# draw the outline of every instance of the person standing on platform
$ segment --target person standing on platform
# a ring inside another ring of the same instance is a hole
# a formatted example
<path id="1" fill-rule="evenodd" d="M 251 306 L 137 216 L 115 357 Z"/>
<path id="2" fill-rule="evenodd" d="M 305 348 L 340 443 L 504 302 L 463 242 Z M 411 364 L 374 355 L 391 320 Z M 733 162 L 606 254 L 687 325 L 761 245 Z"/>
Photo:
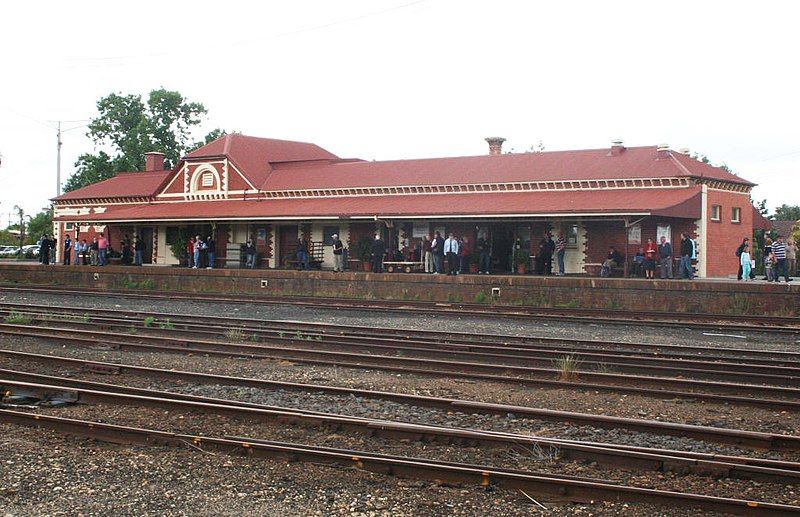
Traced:
<path id="1" fill-rule="evenodd" d="M 80 258 L 82 251 L 82 243 L 78 239 L 77 233 L 73 247 L 73 260 L 72 265 L 80 265 Z"/>
<path id="2" fill-rule="evenodd" d="M 651 238 L 648 238 L 646 245 L 644 248 L 644 257 L 645 255 L 644 266 L 645 274 L 647 279 L 654 279 L 654 274 L 656 258 L 658 251 L 657 247 Z"/>
<path id="3" fill-rule="evenodd" d="M 456 275 L 458 272 L 458 267 L 459 259 L 458 255 L 459 247 L 458 241 L 454 237 L 452 232 L 448 234 L 448 239 L 444 241 L 443 250 L 447 258 L 448 268 L 447 275 Z"/>
<path id="4" fill-rule="evenodd" d="M 90 251 L 90 247 L 86 240 L 84 238 L 81 242 L 81 257 L 82 265 L 87 265 L 88 263 L 87 259 L 87 255 Z"/>
<path id="5" fill-rule="evenodd" d="M 765 242 L 763 255 L 765 263 L 765 275 L 764 280 L 768 281 L 772 281 L 771 275 L 773 271 L 772 267 L 773 263 L 772 256 L 772 246 L 773 242 L 770 237 L 765 237 Z M 769 264 L 769 267 L 766 265 Z"/>
<path id="6" fill-rule="evenodd" d="M 50 242 L 47 234 L 43 234 L 39 242 L 39 261 L 44 265 L 49 265 L 49 244 Z"/>
<path id="7" fill-rule="evenodd" d="M 386 249 L 384 241 L 380 238 L 380 234 L 375 234 L 375 238 L 373 242 L 371 247 L 372 261 L 372 269 L 373 273 L 382 273 L 383 264 L 383 260 Z"/>
<path id="8" fill-rule="evenodd" d="M 70 238 L 69 234 L 65 234 L 65 237 L 63 251 L 63 265 L 70 265 L 71 260 L 72 246 L 72 241 Z"/>
<path id="9" fill-rule="evenodd" d="M 95 266 L 99 265 L 98 264 L 99 251 L 98 244 L 98 238 L 95 236 L 92 241 L 92 243 L 90 246 L 90 265 Z"/>
<path id="10" fill-rule="evenodd" d="M 202 239 L 199 234 L 194 238 L 192 254 L 193 252 L 193 264 L 192 268 L 197 270 L 200 266 L 200 264 L 202 245 Z"/>
<path id="11" fill-rule="evenodd" d="M 742 280 L 743 277 L 746 282 L 749 278 L 752 280 L 750 273 L 754 261 L 752 261 L 749 251 L 749 245 L 745 244 L 740 254 L 740 267 L 742 271 L 739 280 Z"/>
<path id="12" fill-rule="evenodd" d="M 432 245 L 430 237 L 427 233 L 424 237 L 422 244 L 422 249 L 424 265 L 424 269 L 425 273 L 434 273 L 434 264 L 432 250 Z"/>
<path id="13" fill-rule="evenodd" d="M 566 242 L 563 232 L 559 232 L 557 240 L 555 242 L 555 251 L 557 259 L 558 271 L 557 276 L 565 276 L 565 256 Z"/>
<path id="14" fill-rule="evenodd" d="M 207 255 L 208 259 L 207 265 L 206 269 L 212 269 L 215 267 L 216 247 L 216 243 L 212 236 L 209 235 L 206 242 Z"/>
<path id="15" fill-rule="evenodd" d="M 107 266 L 107 257 L 109 244 L 103 233 L 100 234 L 97 241 L 98 245 L 98 258 L 99 264 L 97 265 L 103 266 Z"/>
<path id="16" fill-rule="evenodd" d="M 737 260 L 739 261 L 738 268 L 737 280 L 742 280 L 743 276 L 743 269 L 741 261 L 741 254 L 745 247 L 749 247 L 749 238 L 745 237 L 742 242 L 739 246 L 736 251 Z M 750 278 L 751 280 L 755 278 L 754 268 L 750 268 Z M 751 254 L 751 261 L 753 258 Z"/>
<path id="17" fill-rule="evenodd" d="M 310 270 L 308 248 L 306 240 L 302 236 L 296 240 L 296 253 L 298 265 L 299 270 Z"/>
<path id="18" fill-rule="evenodd" d="M 135 235 L 133 244 L 134 250 L 134 266 L 142 266 L 143 262 L 144 243 L 141 238 L 137 235 Z"/>
<path id="19" fill-rule="evenodd" d="M 796 274 L 797 270 L 796 253 L 797 255 L 797 246 L 794 240 L 790 238 L 788 241 L 786 248 L 786 256 L 788 269 L 790 276 Z"/>
<path id="20" fill-rule="evenodd" d="M 774 281 L 779 283 L 780 279 L 781 271 L 783 271 L 785 281 L 788 283 L 791 279 L 789 276 L 789 270 L 787 266 L 786 255 L 786 245 L 784 241 L 784 237 L 782 235 L 778 235 L 776 240 L 773 244 L 772 251 L 775 258 L 774 275 Z"/>
<path id="21" fill-rule="evenodd" d="M 444 244 L 444 240 L 441 235 L 439 231 L 436 230 L 434 238 L 431 244 L 431 250 L 433 255 L 434 267 L 434 274 L 440 274 L 443 272 Z"/>
<path id="22" fill-rule="evenodd" d="M 478 268 L 479 274 L 490 274 L 491 262 L 491 243 L 485 230 L 477 242 L 477 250 L 479 253 L 479 266 Z"/>
<path id="23" fill-rule="evenodd" d="M 469 272 L 469 256 L 472 252 L 468 237 L 464 236 L 459 244 L 459 273 L 465 274 Z"/>
<path id="24" fill-rule="evenodd" d="M 332 240 L 332 247 L 334 262 L 334 272 L 344 272 L 344 246 L 342 242 L 339 238 L 338 234 L 334 234 L 331 236 Z"/>
<path id="25" fill-rule="evenodd" d="M 693 280 L 694 276 L 691 261 L 694 250 L 694 244 L 687 234 L 681 233 L 680 251 L 681 255 L 678 276 L 683 279 Z"/>
<path id="26" fill-rule="evenodd" d="M 187 242 L 186 248 L 187 258 L 187 267 L 192 268 L 196 265 L 194 259 L 194 254 L 195 240 L 192 236 Z"/>
<path id="27" fill-rule="evenodd" d="M 660 261 L 660 275 L 661 279 L 669 279 L 673 278 L 672 258 L 673 254 L 671 244 L 667 242 L 666 237 L 662 235 L 660 241 L 658 248 L 658 250 Z"/>
<path id="28" fill-rule="evenodd" d="M 252 240 L 253 239 L 248 239 L 245 246 L 246 264 L 246 268 L 253 269 L 255 268 L 256 248 Z"/>

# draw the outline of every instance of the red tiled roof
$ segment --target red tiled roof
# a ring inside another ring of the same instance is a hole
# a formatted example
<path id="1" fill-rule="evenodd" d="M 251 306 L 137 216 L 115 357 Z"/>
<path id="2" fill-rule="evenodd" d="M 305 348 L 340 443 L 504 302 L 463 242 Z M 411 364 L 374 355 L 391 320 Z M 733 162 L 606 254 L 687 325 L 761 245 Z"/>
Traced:
<path id="1" fill-rule="evenodd" d="M 678 153 L 672 153 L 677 159 L 658 158 L 657 147 L 628 148 L 617 156 L 609 156 L 609 149 L 604 149 L 531 153 L 373 162 L 337 163 L 286 170 L 276 167 L 261 190 L 297 190 L 301 189 L 487 183 L 576 180 L 706 176 L 738 183 L 749 183 L 723 170 L 709 166 Z"/>
<path id="2" fill-rule="evenodd" d="M 253 219 L 322 217 L 335 218 L 345 215 L 351 217 L 369 217 L 476 216 L 483 217 L 519 215 L 531 216 L 557 214 L 607 214 L 656 215 L 697 219 L 701 213 L 700 188 L 696 187 L 660 189 L 624 189 L 604 191 L 602 195 L 592 191 L 554 191 L 380 196 L 211 201 L 194 201 L 178 203 L 159 203 L 109 206 L 104 213 L 77 217 L 73 216 L 61 217 L 60 220 L 93 221 L 220 219 L 243 218 Z"/>
<path id="3" fill-rule="evenodd" d="M 115 177 L 68 192 L 54 199 L 57 200 L 75 200 L 105 198 L 150 197 L 155 195 L 172 175 L 173 171 L 169 170 L 138 172 L 129 172 L 119 173 Z"/>
<path id="4" fill-rule="evenodd" d="M 256 188 L 261 187 L 272 169 L 272 165 L 277 163 L 306 162 L 338 160 L 337 156 L 312 143 L 254 137 L 238 134 L 227 134 L 187 154 L 185 159 L 190 160 L 216 156 L 226 156 L 231 160 Z"/>

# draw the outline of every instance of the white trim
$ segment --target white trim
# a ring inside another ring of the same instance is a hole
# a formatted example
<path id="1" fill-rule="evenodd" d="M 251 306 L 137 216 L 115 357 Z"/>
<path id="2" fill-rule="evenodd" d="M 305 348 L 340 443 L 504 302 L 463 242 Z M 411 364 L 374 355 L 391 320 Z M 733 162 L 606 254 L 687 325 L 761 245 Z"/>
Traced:
<path id="1" fill-rule="evenodd" d="M 707 277 L 708 257 L 708 220 L 709 216 L 708 209 L 708 185 L 703 184 L 701 187 L 701 203 L 700 234 L 698 272 L 700 277 Z"/>
<path id="2" fill-rule="evenodd" d="M 129 223 L 144 222 L 160 223 L 166 222 L 205 221 L 306 221 L 310 220 L 331 221 L 374 221 L 378 219 L 396 220 L 400 221 L 411 219 L 481 219 L 514 218 L 528 219 L 533 218 L 558 218 L 579 219 L 583 217 L 610 217 L 633 216 L 651 216 L 648 212 L 613 213 L 558 213 L 536 214 L 498 214 L 426 215 L 409 216 L 405 215 L 388 216 L 376 215 L 350 216 L 342 219 L 336 216 L 305 216 L 301 215 L 287 216 L 222 217 L 200 217 L 165 219 L 104 219 L 96 222 L 112 223 L 125 222 Z"/>
<path id="3" fill-rule="evenodd" d="M 176 181 L 179 176 L 183 176 L 186 169 L 187 165 L 188 164 L 184 163 L 183 167 L 174 174 L 172 178 L 167 184 L 161 191 L 155 194 L 156 197 L 162 194 L 169 189 L 172 184 Z"/>

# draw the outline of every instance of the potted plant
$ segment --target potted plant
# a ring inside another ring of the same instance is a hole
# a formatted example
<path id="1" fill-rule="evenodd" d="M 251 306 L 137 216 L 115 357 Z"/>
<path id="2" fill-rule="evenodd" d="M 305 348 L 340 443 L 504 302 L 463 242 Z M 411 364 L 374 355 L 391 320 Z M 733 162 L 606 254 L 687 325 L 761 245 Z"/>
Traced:
<path id="1" fill-rule="evenodd" d="M 478 268 L 480 257 L 480 253 L 476 251 L 472 251 L 468 256 L 469 272 L 472 274 L 478 274 Z"/>
<path id="2" fill-rule="evenodd" d="M 178 235 L 175 241 L 170 244 L 170 249 L 173 255 L 179 262 L 179 266 L 186 267 L 188 263 L 187 244 L 191 238 L 191 234 L 188 229 L 182 228 L 178 231 Z"/>
<path id="3" fill-rule="evenodd" d="M 355 254 L 362 263 L 363 270 L 367 272 L 371 270 L 371 256 L 372 242 L 368 236 L 361 236 L 355 244 Z"/>
<path id="4" fill-rule="evenodd" d="M 514 253 L 514 261 L 516 266 L 516 270 L 518 274 L 525 274 L 527 268 L 527 264 L 529 257 L 529 251 L 523 248 L 517 248 Z"/>

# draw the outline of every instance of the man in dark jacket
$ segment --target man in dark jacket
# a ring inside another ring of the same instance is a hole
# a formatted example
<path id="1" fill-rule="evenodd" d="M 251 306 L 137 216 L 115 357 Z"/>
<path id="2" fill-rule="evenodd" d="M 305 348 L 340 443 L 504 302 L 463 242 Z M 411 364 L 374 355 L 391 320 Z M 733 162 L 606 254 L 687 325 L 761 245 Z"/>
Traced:
<path id="1" fill-rule="evenodd" d="M 679 265 L 679 277 L 692 280 L 694 276 L 691 261 L 692 256 L 694 253 L 694 243 L 685 233 L 681 233 L 681 240 L 680 247 L 681 257 Z"/>
<path id="2" fill-rule="evenodd" d="M 381 239 L 379 234 L 375 234 L 375 239 L 372 244 L 371 248 L 372 258 L 372 269 L 374 273 L 381 273 L 384 255 L 386 250 L 384 241 Z"/>
<path id="3" fill-rule="evenodd" d="M 332 250 L 334 257 L 334 272 L 344 272 L 344 247 L 343 243 L 339 238 L 338 234 L 334 234 L 331 236 L 332 240 Z"/>
<path id="4" fill-rule="evenodd" d="M 70 265 L 71 261 L 72 243 L 69 234 L 66 234 L 63 249 L 63 265 Z"/>
<path id="5" fill-rule="evenodd" d="M 44 234 L 39 242 L 39 259 L 42 264 L 47 265 L 49 264 L 51 242 L 48 235 Z"/>
<path id="6" fill-rule="evenodd" d="M 488 237 L 488 233 L 484 231 L 479 239 L 478 238 L 476 249 L 479 253 L 479 274 L 490 274 L 491 258 L 491 243 Z"/>
<path id="7" fill-rule="evenodd" d="M 658 251 L 660 260 L 660 267 L 661 271 L 660 275 L 662 279 L 673 278 L 672 263 L 672 259 L 673 253 L 671 245 L 666 239 L 666 237 L 662 235 L 660 239 L 660 243 L 658 247 Z"/>

